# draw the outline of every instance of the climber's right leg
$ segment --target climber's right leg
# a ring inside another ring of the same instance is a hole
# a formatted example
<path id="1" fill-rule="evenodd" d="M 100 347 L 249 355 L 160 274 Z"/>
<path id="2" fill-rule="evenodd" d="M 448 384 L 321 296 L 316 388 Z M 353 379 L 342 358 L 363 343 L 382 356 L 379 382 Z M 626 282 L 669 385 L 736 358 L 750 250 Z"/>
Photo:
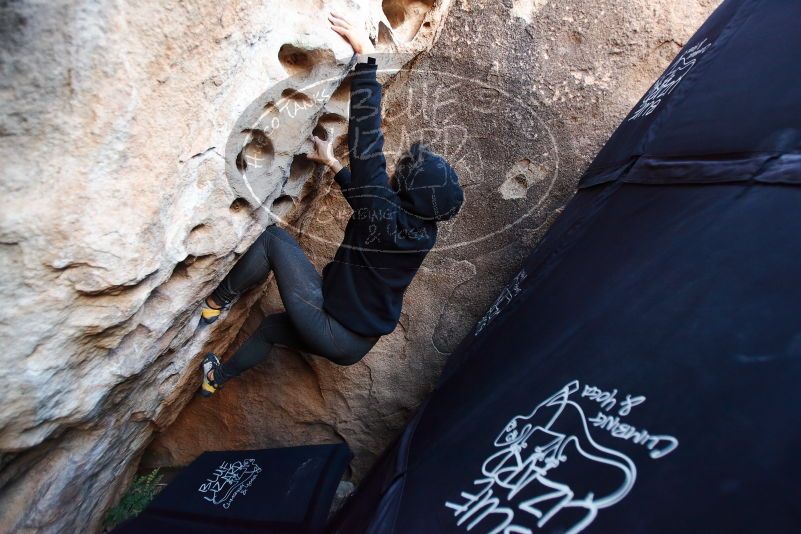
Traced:
<path id="1" fill-rule="evenodd" d="M 201 320 L 208 325 L 218 319 L 223 309 L 227 309 L 233 301 L 249 289 L 266 280 L 271 270 L 271 267 L 267 252 L 267 244 L 273 227 L 268 227 L 246 252 L 237 262 L 233 268 L 220 284 L 205 301 L 201 309 Z"/>

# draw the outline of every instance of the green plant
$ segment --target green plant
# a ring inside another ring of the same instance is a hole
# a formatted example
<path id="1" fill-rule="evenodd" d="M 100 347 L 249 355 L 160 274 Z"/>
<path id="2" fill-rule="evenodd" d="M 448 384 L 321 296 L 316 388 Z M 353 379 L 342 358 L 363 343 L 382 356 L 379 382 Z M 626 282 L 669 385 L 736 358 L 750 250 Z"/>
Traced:
<path id="1" fill-rule="evenodd" d="M 148 474 L 137 476 L 133 481 L 130 486 L 117 505 L 110 509 L 107 514 L 104 521 L 104 525 L 109 528 L 113 527 L 127 519 L 135 516 L 142 512 L 158 492 L 162 477 L 158 468 Z"/>

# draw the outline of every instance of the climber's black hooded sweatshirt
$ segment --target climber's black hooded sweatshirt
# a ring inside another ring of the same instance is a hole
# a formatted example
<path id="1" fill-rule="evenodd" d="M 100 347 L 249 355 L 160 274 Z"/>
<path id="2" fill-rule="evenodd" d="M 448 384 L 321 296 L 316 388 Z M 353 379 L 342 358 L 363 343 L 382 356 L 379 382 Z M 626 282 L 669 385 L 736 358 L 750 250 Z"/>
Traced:
<path id="1" fill-rule="evenodd" d="M 351 79 L 350 115 L 348 133 L 350 168 L 344 167 L 334 176 L 354 212 L 346 227 L 344 238 L 333 260 L 323 270 L 324 309 L 350 330 L 365 336 L 377 336 L 393 332 L 400 316 L 403 294 L 437 237 L 437 221 L 446 220 L 457 213 L 463 202 L 463 193 L 456 173 L 445 160 L 416 143 L 398 165 L 395 174 L 397 191 L 389 184 L 383 150 L 384 139 L 381 129 L 381 85 L 377 82 L 375 58 L 370 57 L 367 62 L 357 63 Z"/>

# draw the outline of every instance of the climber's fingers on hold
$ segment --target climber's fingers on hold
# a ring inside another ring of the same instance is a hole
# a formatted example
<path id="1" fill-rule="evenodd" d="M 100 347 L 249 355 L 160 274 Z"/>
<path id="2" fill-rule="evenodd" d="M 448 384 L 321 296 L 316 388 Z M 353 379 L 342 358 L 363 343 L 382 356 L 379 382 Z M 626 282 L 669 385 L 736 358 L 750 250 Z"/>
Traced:
<path id="1" fill-rule="evenodd" d="M 330 20 L 337 25 L 343 27 L 347 29 L 352 29 L 351 23 L 346 19 L 340 15 L 339 15 L 333 11 L 329 13 L 329 20 Z"/>
<path id="2" fill-rule="evenodd" d="M 351 41 L 351 38 L 350 31 L 342 27 L 332 25 L 331 28 L 333 30 L 349 41 Z"/>
<path id="3" fill-rule="evenodd" d="M 350 23 L 346 20 L 342 18 L 333 15 L 329 15 L 328 19 L 332 26 L 332 29 L 339 31 L 350 31 L 353 29 Z"/>
<path id="4" fill-rule="evenodd" d="M 347 40 L 352 46 L 358 42 L 358 38 L 350 22 L 332 12 L 330 13 L 328 18 L 331 23 L 331 28 Z"/>
<path id="5" fill-rule="evenodd" d="M 369 38 L 368 34 L 362 26 L 362 28 L 354 27 L 350 21 L 337 14 L 330 12 L 328 18 L 331 23 L 332 29 L 345 38 L 349 42 L 356 53 L 370 53 L 374 51 L 373 45 Z"/>
<path id="6" fill-rule="evenodd" d="M 350 30 L 342 27 L 336 26 L 332 26 L 332 29 L 338 33 L 350 42 L 353 42 L 353 32 Z"/>

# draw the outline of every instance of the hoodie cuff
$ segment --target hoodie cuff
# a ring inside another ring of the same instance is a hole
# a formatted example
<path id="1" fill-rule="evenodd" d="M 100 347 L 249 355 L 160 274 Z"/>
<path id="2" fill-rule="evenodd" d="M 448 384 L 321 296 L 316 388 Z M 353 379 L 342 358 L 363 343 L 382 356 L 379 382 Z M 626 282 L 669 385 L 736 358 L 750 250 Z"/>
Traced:
<path id="1" fill-rule="evenodd" d="M 367 70 L 377 70 L 376 58 L 372 56 L 368 56 L 366 61 L 360 61 L 356 63 L 355 68 L 356 71 Z"/>
<path id="2" fill-rule="evenodd" d="M 346 187 L 350 186 L 351 181 L 350 170 L 348 166 L 343 166 L 334 176 L 334 180 L 342 187 Z"/>

